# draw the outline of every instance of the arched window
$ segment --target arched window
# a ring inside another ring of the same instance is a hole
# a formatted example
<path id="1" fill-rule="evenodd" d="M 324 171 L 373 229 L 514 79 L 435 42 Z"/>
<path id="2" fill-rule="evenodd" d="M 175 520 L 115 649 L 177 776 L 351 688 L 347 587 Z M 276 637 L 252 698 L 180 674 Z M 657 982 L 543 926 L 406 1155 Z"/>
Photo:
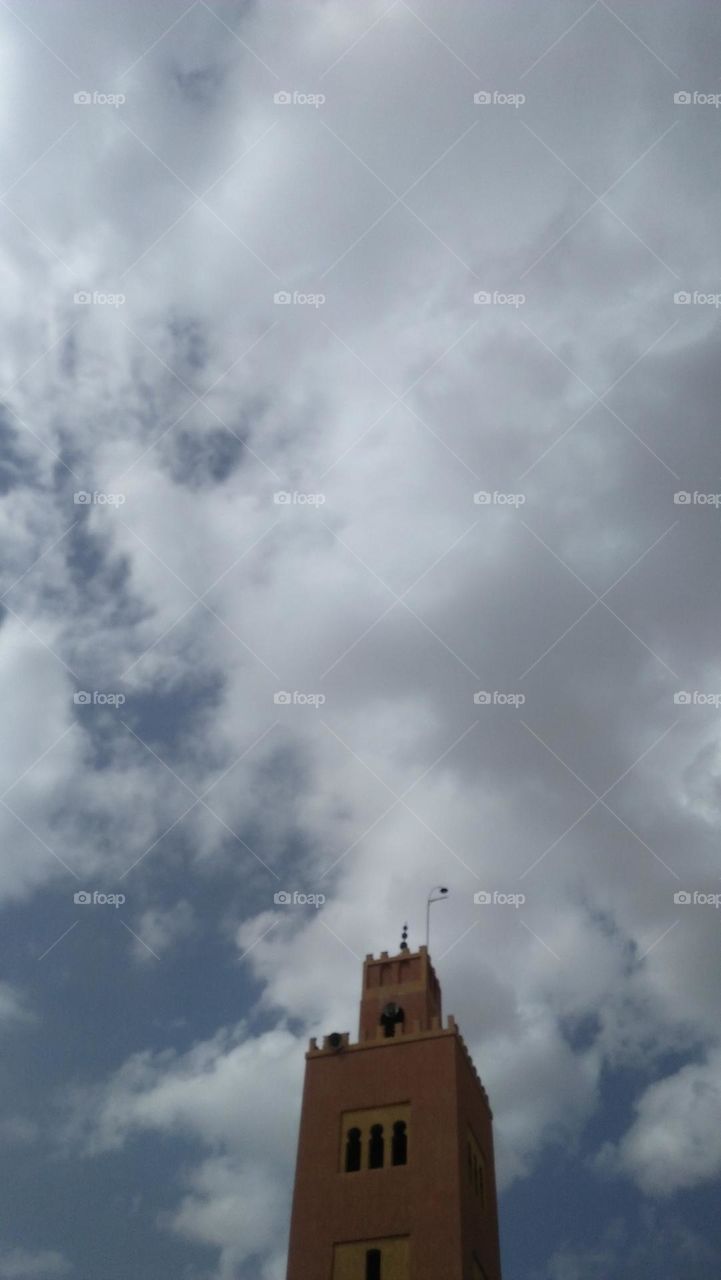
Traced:
<path id="1" fill-rule="evenodd" d="M 368 1168 L 373 1169 L 382 1168 L 384 1163 L 384 1148 L 383 1125 L 376 1124 L 371 1127 L 370 1134 Z"/>
<path id="2" fill-rule="evenodd" d="M 346 1137 L 345 1160 L 345 1170 L 348 1172 L 361 1170 L 361 1129 L 354 1127 L 349 1129 Z"/>
<path id="3" fill-rule="evenodd" d="M 365 1280 L 382 1280 L 381 1265 L 382 1255 L 379 1249 L 374 1248 L 366 1251 L 365 1276 Z"/>
<path id="4" fill-rule="evenodd" d="M 405 1121 L 396 1121 L 393 1126 L 392 1147 L 392 1154 L 391 1161 L 392 1165 L 405 1165 L 407 1162 L 407 1127 Z"/>

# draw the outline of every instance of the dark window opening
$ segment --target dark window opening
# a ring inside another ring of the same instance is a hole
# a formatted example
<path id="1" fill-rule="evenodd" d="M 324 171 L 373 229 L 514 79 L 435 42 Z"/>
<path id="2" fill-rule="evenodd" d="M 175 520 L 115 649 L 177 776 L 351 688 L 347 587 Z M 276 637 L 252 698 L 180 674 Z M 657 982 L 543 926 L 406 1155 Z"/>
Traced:
<path id="1" fill-rule="evenodd" d="M 349 1130 L 346 1139 L 345 1162 L 345 1170 L 348 1172 L 361 1170 L 361 1129 L 353 1127 Z"/>
<path id="2" fill-rule="evenodd" d="M 393 1002 L 389 1002 L 384 1008 L 380 1016 L 380 1022 L 383 1027 L 385 1037 L 390 1038 L 395 1036 L 396 1026 L 404 1022 L 404 1013 L 403 1009 Z"/>
<path id="3" fill-rule="evenodd" d="M 392 1165 L 405 1165 L 407 1162 L 407 1127 L 405 1121 L 396 1121 L 393 1126 L 392 1147 Z"/>
<path id="4" fill-rule="evenodd" d="M 371 1127 L 369 1146 L 369 1158 L 368 1165 L 369 1169 L 383 1168 L 384 1158 L 384 1148 L 383 1125 L 376 1124 Z"/>
<path id="5" fill-rule="evenodd" d="M 380 1249 L 371 1249 L 366 1251 L 365 1280 L 382 1280 L 381 1269 L 381 1263 L 382 1257 Z"/>

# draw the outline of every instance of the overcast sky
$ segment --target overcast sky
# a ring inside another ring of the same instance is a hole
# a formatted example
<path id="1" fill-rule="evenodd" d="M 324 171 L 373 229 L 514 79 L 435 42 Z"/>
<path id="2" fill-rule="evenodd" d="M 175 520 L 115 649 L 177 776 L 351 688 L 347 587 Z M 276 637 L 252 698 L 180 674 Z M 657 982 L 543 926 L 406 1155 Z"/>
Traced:
<path id="1" fill-rule="evenodd" d="M 363 955 L 424 940 L 426 892 L 441 882 L 451 893 L 433 912 L 431 947 L 448 1012 L 455 1012 L 494 1107 L 505 1280 L 717 1280 L 721 1258 L 720 946 L 721 666 L 719 659 L 720 9 L 710 0 L 512 0 L 269 0 L 265 3 L 4 0 L 0 5 L 1 447 L 0 904 L 3 912 L 0 1279 L 19 1280 L 283 1280 L 304 1052 L 310 1035 L 355 1028 Z"/>

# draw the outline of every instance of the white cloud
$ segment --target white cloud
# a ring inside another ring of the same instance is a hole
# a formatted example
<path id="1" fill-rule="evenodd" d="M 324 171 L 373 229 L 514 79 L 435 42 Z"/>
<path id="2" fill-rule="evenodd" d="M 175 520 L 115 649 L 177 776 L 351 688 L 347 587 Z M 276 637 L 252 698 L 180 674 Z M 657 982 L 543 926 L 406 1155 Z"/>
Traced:
<path id="1" fill-rule="evenodd" d="M 184 1196 L 170 1222 L 173 1230 L 191 1240 L 215 1246 L 219 1251 L 219 1280 L 234 1280 L 244 1261 L 257 1254 L 263 1257 L 257 1280 L 282 1280 L 285 1273 L 285 1255 L 283 1235 L 279 1228 L 279 1207 L 277 1203 L 277 1177 L 275 1173 L 255 1166 L 250 1160 L 240 1160 L 227 1157 L 212 1157 L 202 1162 L 192 1173 L 190 1191 Z"/>
<path id="2" fill-rule="evenodd" d="M 146 962 L 154 956 L 160 956 L 192 935 L 196 928 L 195 911 L 187 901 L 182 900 L 167 909 L 158 907 L 145 910 L 133 927 L 138 936 L 133 946 L 134 957 L 139 961 Z"/>
<path id="3" fill-rule="evenodd" d="M 717 1273 L 718 1258 L 703 1236 L 686 1226 L 677 1215 L 651 1205 L 644 1205 L 636 1222 L 622 1217 L 613 1218 L 602 1226 L 592 1246 L 564 1244 L 553 1253 L 543 1271 L 533 1273 L 544 1280 L 603 1280 L 611 1274 L 621 1280 L 654 1280 L 661 1270 L 709 1278 Z"/>
<path id="4" fill-rule="evenodd" d="M 657 1081 L 648 1087 L 637 1102 L 635 1119 L 615 1149 L 608 1145 L 601 1154 L 601 1166 L 630 1175 L 647 1194 L 668 1196 L 678 1191 L 707 1183 L 721 1174 L 721 1052 L 717 1049 L 702 1062 L 685 1065 L 673 1074 Z"/>
<path id="5" fill-rule="evenodd" d="M 5 981 L 0 981 L 0 1025 L 11 1026 L 18 1023 L 22 1024 L 33 1020 L 33 1016 L 21 992 L 11 984 Z"/>
<path id="6" fill-rule="evenodd" d="M 573 1142 L 597 1104 L 600 1070 L 714 1043 L 721 1007 L 711 965 L 715 920 L 674 914 L 673 889 L 710 878 L 720 822 L 716 721 L 675 714 L 671 667 L 690 685 L 717 679 L 716 556 L 702 512 L 674 510 L 668 469 L 702 474 L 715 447 L 717 392 L 707 316 L 674 314 L 668 260 L 691 279 L 709 272 L 702 232 L 719 208 L 708 159 L 685 144 L 655 99 L 660 65 L 601 7 L 528 76 L 530 113 L 480 112 L 471 101 L 486 66 L 509 87 L 560 33 L 561 11 L 524 23 L 502 3 L 429 12 L 438 40 L 405 5 L 271 4 L 232 15 L 250 53 L 200 4 L 155 45 L 178 11 L 164 1 L 126 16 L 89 8 L 79 24 L 52 8 L 35 16 L 47 45 L 104 91 L 130 63 L 123 109 L 75 108 L 62 65 L 3 17 L 17 78 L 35 109 L 7 136 L 9 182 L 51 148 L 11 192 L 1 311 L 8 335 L 0 360 L 16 454 L 12 488 L 0 498 L 7 604 L 30 626 L 5 616 L 0 633 L 0 690 L 12 741 L 0 757 L 3 845 L 0 897 L 16 900 L 52 883 L 75 887 L 53 851 L 80 875 L 120 875 L 137 860 L 138 935 L 161 956 L 203 926 L 173 885 L 164 901 L 144 884 L 156 865 L 219 877 L 227 891 L 224 921 L 279 1028 L 238 1041 L 227 1031 L 185 1056 L 131 1057 L 97 1102 L 95 1145 L 116 1146 L 133 1130 L 191 1133 L 209 1148 L 177 1209 L 177 1229 L 221 1248 L 226 1272 L 244 1255 L 229 1204 L 259 1160 L 259 1187 L 287 1189 L 301 1069 L 300 1044 L 284 1027 L 291 1016 L 308 1032 L 354 1024 L 360 956 L 393 945 L 407 914 L 419 940 L 427 885 L 448 880 L 454 895 L 434 916 L 433 954 L 495 1107 L 503 1178 L 525 1176 L 549 1141 Z M 715 1098 L 703 1066 L 650 1087 L 617 1166 L 651 1189 L 691 1184 L 718 1166 L 714 1147 L 696 1151 L 701 1102 Z M 131 726 L 148 710 L 152 755 L 115 718 L 96 723 L 71 701 L 78 685 L 125 690 Z M 152 696 L 183 708 L 197 680 L 218 687 L 212 711 L 154 737 Z M 527 121 L 599 191 L 635 166 L 612 196 L 632 232 L 600 208 L 581 218 L 590 193 L 526 128 Z M 528 273 L 520 312 L 472 303 L 477 288 L 509 289 L 560 236 L 563 241 Z M 328 895 L 321 913 L 276 915 L 271 897 L 282 886 Z M 471 894 L 479 887 L 525 889 L 524 911 L 478 913 Z M 681 1105 L 690 1127 L 676 1139 L 677 1163 L 664 1156 L 658 1098 Z M 479 687 L 526 691 L 523 715 L 472 704 Z M 328 95 L 323 111 L 275 106 L 276 88 L 319 89 Z M 472 504 L 476 489 L 525 492 L 522 513 Z M 692 57 L 694 36 L 658 18 L 658 48 Z M 75 288 L 109 290 L 123 283 L 123 307 L 74 306 Z M 279 687 L 326 693 L 322 711 L 272 703 Z M 323 289 L 323 308 L 273 305 L 274 291 Z M 273 504 L 277 488 L 324 494 L 321 509 Z M 122 493 L 123 506 L 73 504 L 78 488 Z M 247 1229 L 251 1248 L 269 1247 L 271 1219 L 258 1209 Z M 612 410 L 592 403 L 613 382 Z M 618 578 L 607 603 L 581 613 Z M 649 352 L 673 319 L 679 328 Z"/>
<path id="7" fill-rule="evenodd" d="M 89 1152 L 117 1150 L 136 1134 L 149 1131 L 170 1137 L 179 1134 L 194 1137 L 208 1154 L 185 1177 L 182 1196 L 175 1210 L 163 1216 L 162 1225 L 198 1242 L 214 1244 L 220 1249 L 220 1278 L 230 1280 L 239 1265 L 258 1254 L 268 1255 L 262 1272 L 263 1280 L 279 1280 L 289 1211 L 288 1182 L 294 1162 L 304 1043 L 282 1028 L 251 1038 L 242 1026 L 196 1045 L 186 1055 L 141 1053 L 129 1059 L 103 1089 L 98 1089 L 90 1099 L 84 1091 L 67 1131 L 68 1140 L 85 1140 Z"/>
<path id="8" fill-rule="evenodd" d="M 31 1145 L 38 1140 L 41 1130 L 37 1122 L 27 1117 L 18 1115 L 13 1115 L 0 1120 L 0 1135 L 3 1141 L 9 1147 L 17 1146 L 22 1147 Z"/>
<path id="9" fill-rule="evenodd" d="M 46 1277 L 66 1275 L 72 1268 L 62 1254 L 54 1250 L 27 1250 L 21 1247 L 14 1247 L 7 1245 L 0 1245 L 0 1277 L 4 1280 L 46 1280 Z"/>

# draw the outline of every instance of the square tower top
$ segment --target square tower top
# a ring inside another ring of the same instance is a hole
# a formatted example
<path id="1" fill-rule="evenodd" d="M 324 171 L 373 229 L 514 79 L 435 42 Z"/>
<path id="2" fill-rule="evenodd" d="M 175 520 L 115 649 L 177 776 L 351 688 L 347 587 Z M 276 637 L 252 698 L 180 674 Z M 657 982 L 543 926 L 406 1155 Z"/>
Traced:
<path id="1" fill-rule="evenodd" d="M 360 1008 L 359 1041 L 363 1042 L 376 1039 L 380 1036 L 393 1037 L 397 1031 L 428 1031 L 442 1026 L 442 1002 L 440 985 L 426 948 L 422 945 L 416 952 L 402 951 L 393 956 L 383 951 L 377 959 L 372 954 L 366 956 L 363 968 L 363 985 Z"/>

